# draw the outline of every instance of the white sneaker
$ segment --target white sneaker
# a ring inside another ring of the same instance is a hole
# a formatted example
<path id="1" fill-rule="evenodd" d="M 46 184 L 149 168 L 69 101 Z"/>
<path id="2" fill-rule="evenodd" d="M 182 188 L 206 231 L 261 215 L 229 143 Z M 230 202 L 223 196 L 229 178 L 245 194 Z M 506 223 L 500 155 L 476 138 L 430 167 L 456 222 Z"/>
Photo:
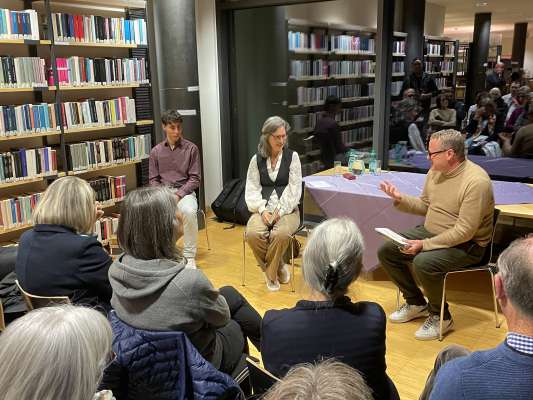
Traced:
<path id="1" fill-rule="evenodd" d="M 279 272 L 279 282 L 282 284 L 287 284 L 290 280 L 291 277 L 289 265 L 284 263 Z"/>
<path id="2" fill-rule="evenodd" d="M 197 269 L 196 263 L 194 258 L 188 258 L 187 261 L 185 268 L 192 269 Z"/>
<path id="3" fill-rule="evenodd" d="M 432 340 L 439 339 L 440 319 L 439 315 L 430 315 L 426 320 L 421 327 L 417 330 L 415 334 L 415 338 L 419 340 Z M 453 319 L 450 318 L 449 320 L 444 320 L 442 333 L 443 335 L 450 330 L 453 326 Z"/>
<path id="4" fill-rule="evenodd" d="M 410 321 L 414 319 L 422 317 L 426 317 L 429 315 L 427 307 L 427 304 L 423 306 L 411 305 L 405 303 L 397 310 L 389 315 L 389 320 L 394 323 L 402 323 Z"/>
<path id="5" fill-rule="evenodd" d="M 269 291 L 279 291 L 280 289 L 280 284 L 278 280 L 274 281 L 272 281 L 268 278 L 266 274 L 264 274 L 266 285 Z"/>

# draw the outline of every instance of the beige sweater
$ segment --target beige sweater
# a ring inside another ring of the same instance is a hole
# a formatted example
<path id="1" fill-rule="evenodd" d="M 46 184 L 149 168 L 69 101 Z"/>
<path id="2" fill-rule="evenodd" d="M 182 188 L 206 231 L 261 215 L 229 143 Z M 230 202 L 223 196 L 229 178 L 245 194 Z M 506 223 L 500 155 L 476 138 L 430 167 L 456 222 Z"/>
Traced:
<path id="1" fill-rule="evenodd" d="M 420 197 L 402 195 L 402 200 L 394 205 L 401 211 L 426 216 L 424 227 L 436 236 L 423 240 L 423 251 L 453 247 L 472 240 L 481 246 L 487 246 L 491 240 L 494 206 L 494 200 L 491 180 L 483 169 L 470 161 L 466 160 L 451 172 L 443 173 L 430 170 L 427 175 L 423 191 Z"/>

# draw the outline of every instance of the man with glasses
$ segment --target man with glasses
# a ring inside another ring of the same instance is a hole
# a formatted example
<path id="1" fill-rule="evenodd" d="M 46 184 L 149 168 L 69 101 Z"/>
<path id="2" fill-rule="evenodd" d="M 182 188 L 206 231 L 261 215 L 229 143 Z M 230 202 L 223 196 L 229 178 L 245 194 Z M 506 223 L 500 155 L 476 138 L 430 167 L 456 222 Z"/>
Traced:
<path id="1" fill-rule="evenodd" d="M 408 246 L 400 248 L 392 242 L 385 243 L 377 252 L 381 264 L 402 293 L 407 302 L 389 316 L 390 322 L 399 323 L 407 322 L 420 317 L 429 316 L 414 336 L 420 340 L 430 340 L 439 338 L 439 316 L 441 307 L 443 279 L 445 273 L 473 265 L 480 262 L 491 240 L 494 206 L 494 201 L 491 180 L 485 171 L 477 165 L 465 159 L 464 139 L 460 132 L 453 130 L 443 130 L 433 134 L 429 143 L 428 157 L 431 162 L 431 168 L 428 172 L 422 194 L 416 197 L 400 193 L 396 187 L 388 182 L 382 182 L 381 189 L 394 200 L 395 207 L 401 211 L 426 217 L 424 225 L 413 228 L 401 234 L 408 239 Z M 454 324 L 446 303 L 444 313 L 443 334 L 451 329 Z M 409 269 L 411 262 L 413 266 L 413 273 L 424 289 L 422 293 Z"/>
<path id="2" fill-rule="evenodd" d="M 531 236 L 513 242 L 500 256 L 497 264 L 499 272 L 495 277 L 495 287 L 499 304 L 507 322 L 508 332 L 505 341 L 493 349 L 471 353 L 466 348 L 454 345 L 446 348 L 439 353 L 420 399 L 425 400 L 466 399 L 470 400 L 505 399 L 530 399 L 533 392 L 533 319 L 533 236 Z"/>

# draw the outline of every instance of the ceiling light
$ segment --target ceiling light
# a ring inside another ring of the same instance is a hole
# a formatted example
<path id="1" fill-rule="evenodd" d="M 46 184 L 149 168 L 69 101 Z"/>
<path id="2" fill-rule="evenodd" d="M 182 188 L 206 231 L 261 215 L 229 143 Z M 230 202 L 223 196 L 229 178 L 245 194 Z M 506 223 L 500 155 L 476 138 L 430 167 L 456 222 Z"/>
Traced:
<path id="1" fill-rule="evenodd" d="M 488 3 L 486 2 L 478 2 L 477 4 L 476 2 L 476 7 L 484 7 L 488 5 Z"/>

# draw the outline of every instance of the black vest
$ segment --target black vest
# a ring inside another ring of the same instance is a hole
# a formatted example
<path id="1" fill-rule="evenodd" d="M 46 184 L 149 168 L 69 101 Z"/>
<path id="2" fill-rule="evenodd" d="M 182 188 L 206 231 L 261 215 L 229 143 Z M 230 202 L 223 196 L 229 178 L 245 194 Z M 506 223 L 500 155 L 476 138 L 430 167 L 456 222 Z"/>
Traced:
<path id="1" fill-rule="evenodd" d="M 275 190 L 279 200 L 289 181 L 290 165 L 292 161 L 292 155 L 293 151 L 286 148 L 283 151 L 280 167 L 275 181 L 273 182 L 269 176 L 267 166 L 267 159 L 257 154 L 256 157 L 257 165 L 260 176 L 260 181 L 262 188 L 261 192 L 262 194 L 262 198 L 268 202 L 273 191 Z"/>

